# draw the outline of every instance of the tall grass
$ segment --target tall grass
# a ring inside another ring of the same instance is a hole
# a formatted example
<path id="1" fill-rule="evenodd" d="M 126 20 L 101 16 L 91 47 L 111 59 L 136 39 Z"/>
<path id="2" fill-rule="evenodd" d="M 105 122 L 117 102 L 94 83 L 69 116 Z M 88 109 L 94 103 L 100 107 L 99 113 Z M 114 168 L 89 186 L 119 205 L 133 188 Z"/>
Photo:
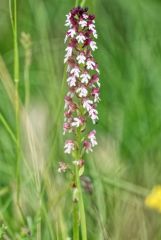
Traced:
<path id="1" fill-rule="evenodd" d="M 97 126 L 99 138 L 99 144 L 92 156 L 86 156 L 86 164 L 85 177 L 81 181 L 83 192 L 87 219 L 87 232 L 89 240 L 127 240 L 131 239 L 152 240 L 159 240 L 161 236 L 160 224 L 161 216 L 144 206 L 144 198 L 153 185 L 161 183 L 161 152 L 160 148 L 161 132 L 161 96 L 160 92 L 161 84 L 161 70 L 160 66 L 161 58 L 161 33 L 159 29 L 161 22 L 161 3 L 156 0 L 129 1 L 125 0 L 109 0 L 93 1 L 87 0 L 85 5 L 89 6 L 90 10 L 96 14 L 96 24 L 99 35 L 98 43 L 99 49 L 96 56 L 101 72 L 101 102 L 99 106 L 100 121 Z M 13 5 L 16 1 L 11 1 L 12 8 L 9 12 L 9 1 L 1 0 L 0 7 L 0 27 L 1 31 L 0 42 L 0 163 L 0 235 L 3 230 L 3 239 L 36 239 L 49 240 L 53 239 L 64 240 L 72 237 L 72 224 L 71 187 L 68 180 L 68 176 L 60 176 L 57 171 L 59 161 L 64 160 L 62 129 L 65 80 L 63 61 L 64 51 L 64 27 L 65 15 L 74 5 L 76 1 L 49 1 L 35 0 L 17 1 L 17 5 Z M 29 81 L 30 95 L 27 106 L 25 106 L 25 76 L 24 72 L 26 68 L 24 47 L 20 44 L 21 32 L 30 33 L 32 40 L 32 62 L 27 77 Z M 21 218 L 23 213 L 25 221 Z M 12 9 L 13 19 L 10 13 Z"/>

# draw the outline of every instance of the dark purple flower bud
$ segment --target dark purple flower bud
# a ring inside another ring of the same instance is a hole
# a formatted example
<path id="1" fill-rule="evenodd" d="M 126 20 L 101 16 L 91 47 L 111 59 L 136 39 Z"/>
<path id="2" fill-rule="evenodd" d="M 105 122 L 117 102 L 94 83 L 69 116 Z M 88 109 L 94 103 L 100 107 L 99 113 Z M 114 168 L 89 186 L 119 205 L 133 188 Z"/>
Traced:
<path id="1" fill-rule="evenodd" d="M 64 116 L 67 118 L 70 118 L 72 114 L 73 113 L 69 111 L 65 111 L 67 112 L 64 112 Z"/>
<path id="2" fill-rule="evenodd" d="M 83 144 L 83 146 L 86 152 L 88 153 L 90 150 L 92 153 L 92 144 L 88 141 L 84 141 Z"/>
<path id="3" fill-rule="evenodd" d="M 94 20 L 95 18 L 95 16 L 93 15 L 89 15 L 89 20 Z"/>
<path id="4" fill-rule="evenodd" d="M 84 10 L 84 12 L 88 12 L 88 7 L 85 7 Z"/>
<path id="5" fill-rule="evenodd" d="M 84 43 L 84 47 L 87 46 L 89 46 L 91 41 L 91 39 L 89 38 L 87 38 Z"/>

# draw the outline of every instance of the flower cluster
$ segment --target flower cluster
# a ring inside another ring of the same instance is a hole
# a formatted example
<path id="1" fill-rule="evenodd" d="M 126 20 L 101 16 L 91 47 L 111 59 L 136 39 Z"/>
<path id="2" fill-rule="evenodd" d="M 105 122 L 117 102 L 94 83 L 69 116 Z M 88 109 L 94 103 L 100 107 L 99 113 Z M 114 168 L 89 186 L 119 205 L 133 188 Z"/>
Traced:
<path id="1" fill-rule="evenodd" d="M 84 8 L 78 7 L 71 10 L 67 16 L 65 25 L 69 28 L 66 34 L 65 39 L 65 43 L 67 42 L 66 54 L 64 61 L 67 65 L 67 78 L 68 92 L 65 98 L 64 117 L 65 115 L 64 126 L 64 134 L 73 132 L 74 134 L 79 129 L 82 134 L 84 134 L 83 140 L 81 141 L 82 149 L 87 152 L 92 151 L 92 149 L 97 143 L 95 135 L 97 134 L 95 130 L 85 133 L 88 118 L 92 120 L 93 124 L 97 123 L 98 119 L 97 103 L 100 101 L 99 94 L 100 93 L 99 72 L 98 65 L 93 57 L 92 52 L 96 50 L 97 46 L 95 40 L 93 40 L 97 38 L 97 33 L 95 27 L 95 16 L 88 14 L 88 9 Z M 76 150 L 77 146 L 75 139 L 69 139 L 65 143 L 64 149 L 65 153 L 69 154 Z"/>

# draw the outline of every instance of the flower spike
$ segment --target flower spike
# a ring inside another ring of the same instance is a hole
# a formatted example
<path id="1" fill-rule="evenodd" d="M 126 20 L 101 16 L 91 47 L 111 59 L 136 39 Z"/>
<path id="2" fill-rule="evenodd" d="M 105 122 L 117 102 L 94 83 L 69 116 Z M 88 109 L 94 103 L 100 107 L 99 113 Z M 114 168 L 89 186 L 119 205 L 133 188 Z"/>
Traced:
<path id="1" fill-rule="evenodd" d="M 97 145 L 96 136 L 96 130 L 88 131 L 87 127 L 87 123 L 90 118 L 93 124 L 97 123 L 98 119 L 97 103 L 101 100 L 99 96 L 100 92 L 99 72 L 98 65 L 95 60 L 92 53 L 97 49 L 97 46 L 95 40 L 97 37 L 97 32 L 95 28 L 95 16 L 88 13 L 88 9 L 86 8 L 77 7 L 71 10 L 67 16 L 65 24 L 69 29 L 67 30 L 65 38 L 65 43 L 67 43 L 66 52 L 64 63 L 67 64 L 67 80 L 68 92 L 65 98 L 64 128 L 64 134 L 68 133 L 73 134 L 73 140 L 66 140 L 64 148 L 64 152 L 68 154 L 73 154 L 79 149 L 80 154 L 79 158 L 73 163 L 79 163 L 78 166 L 82 166 L 79 159 L 82 159 L 84 152 L 92 152 L 94 147 Z M 78 131 L 81 135 L 81 139 L 79 143 L 77 141 L 77 135 Z M 84 159 L 80 161 L 84 163 Z"/>

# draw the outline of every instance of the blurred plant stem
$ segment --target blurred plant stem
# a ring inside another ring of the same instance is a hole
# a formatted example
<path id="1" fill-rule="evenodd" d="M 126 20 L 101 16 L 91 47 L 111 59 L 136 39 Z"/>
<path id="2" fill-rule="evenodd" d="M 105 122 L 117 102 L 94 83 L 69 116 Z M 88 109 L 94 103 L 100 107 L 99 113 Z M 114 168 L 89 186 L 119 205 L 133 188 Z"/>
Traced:
<path id="1" fill-rule="evenodd" d="M 82 236 L 82 240 L 87 240 L 87 234 L 86 223 L 86 219 L 84 205 L 82 190 L 80 182 L 80 178 L 78 168 L 78 166 L 76 166 L 76 173 L 77 183 L 79 198 L 79 206 L 80 216 L 81 230 Z"/>
<path id="2" fill-rule="evenodd" d="M 36 227 L 37 228 L 36 233 L 36 240 L 41 240 L 41 218 L 42 204 L 42 200 L 40 196 L 39 203 L 37 204 L 39 204 L 38 209 L 38 213 L 36 214 L 38 214 L 37 218 L 37 222 Z M 38 198 L 39 197 L 41 193 L 40 191 L 38 194 Z"/>
<path id="3" fill-rule="evenodd" d="M 80 4 L 81 7 L 85 7 L 84 6 L 86 2 L 86 0 L 82 0 L 82 2 Z M 79 0 L 76 0 L 75 5 L 75 7 L 78 7 L 79 5 Z"/>
<path id="4" fill-rule="evenodd" d="M 30 98 L 30 89 L 29 74 L 29 67 L 26 63 L 25 65 L 24 74 L 25 88 L 25 106 L 28 107 Z"/>
<path id="5" fill-rule="evenodd" d="M 119 189 L 121 189 L 129 193 L 131 193 L 139 196 L 144 198 L 145 197 L 146 197 L 149 192 L 149 190 L 145 188 L 138 186 L 132 183 L 126 181 L 119 178 L 120 179 L 116 178 L 112 178 L 105 176 L 101 176 L 102 181 L 107 184 L 110 185 Z M 98 175 L 97 177 L 99 177 Z"/>
<path id="6" fill-rule="evenodd" d="M 19 204 L 20 185 L 20 174 L 19 170 L 20 154 L 20 131 L 19 127 L 20 115 L 19 96 L 19 59 L 18 47 L 17 30 L 17 2 L 18 1 L 14 0 L 14 29 L 13 33 L 14 37 L 14 80 L 16 89 L 15 90 L 16 92 L 15 97 L 16 115 L 16 131 L 17 145 L 16 152 L 17 156 L 16 169 L 17 187 L 17 192 L 16 196 L 18 204 Z"/>
<path id="7" fill-rule="evenodd" d="M 75 5 L 75 7 L 78 7 L 79 1 L 80 0 L 76 0 Z"/>
<path id="8" fill-rule="evenodd" d="M 73 240 L 79 240 L 79 208 L 77 200 L 74 200 L 73 198 Z"/>
<path id="9" fill-rule="evenodd" d="M 17 145 L 17 139 L 15 135 L 10 127 L 5 119 L 1 113 L 0 114 L 0 120 L 9 134 L 12 140 L 13 140 L 16 145 Z"/>
<path id="10" fill-rule="evenodd" d="M 85 7 L 84 6 L 86 2 L 86 0 L 82 0 L 81 5 L 81 7 Z"/>
<path id="11" fill-rule="evenodd" d="M 21 34 L 21 43 L 23 47 L 25 56 L 24 59 L 24 75 L 25 91 L 25 104 L 26 108 L 28 107 L 30 99 L 30 80 L 29 82 L 30 74 L 30 68 L 32 60 L 32 43 L 30 34 L 23 32 Z"/>
<path id="12" fill-rule="evenodd" d="M 20 205 L 20 161 L 20 151 L 21 153 L 20 144 L 20 111 L 19 92 L 19 52 L 18 47 L 17 28 L 17 0 L 14 0 L 13 5 L 13 16 L 12 13 L 12 9 L 10 0 L 9 2 L 9 8 L 11 23 L 13 32 L 13 36 L 14 54 L 14 73 L 15 93 L 15 108 L 16 128 L 16 200 L 17 206 L 21 214 L 21 216 L 23 220 L 24 223 L 25 221 L 25 217 L 23 213 L 22 209 Z"/>

